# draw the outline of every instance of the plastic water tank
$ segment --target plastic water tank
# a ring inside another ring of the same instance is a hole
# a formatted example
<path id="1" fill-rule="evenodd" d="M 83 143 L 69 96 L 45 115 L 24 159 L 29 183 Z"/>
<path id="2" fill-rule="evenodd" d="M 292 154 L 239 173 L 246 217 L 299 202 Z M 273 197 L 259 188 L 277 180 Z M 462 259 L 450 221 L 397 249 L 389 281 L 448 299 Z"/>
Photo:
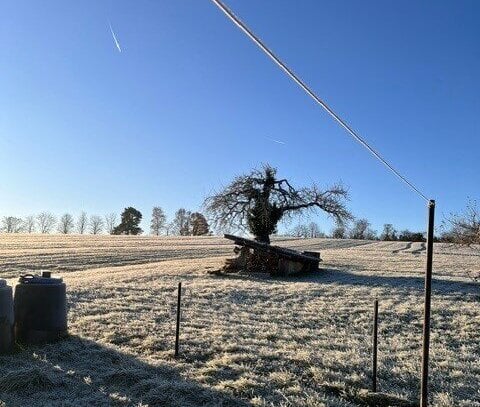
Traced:
<path id="1" fill-rule="evenodd" d="M 13 325 L 14 327 L 14 313 L 13 306 L 12 287 L 7 285 L 6 280 L 0 280 L 0 353 L 3 354 L 7 353 L 13 350 L 14 338 Z"/>
<path id="2" fill-rule="evenodd" d="M 50 273 L 44 272 L 42 276 L 34 275 L 24 275 L 19 278 L 19 282 L 15 288 L 14 300 L 15 322 L 15 331 L 16 339 L 20 342 L 33 344 L 54 341 L 66 336 L 68 334 L 67 327 L 66 287 L 61 278 L 51 278 Z"/>

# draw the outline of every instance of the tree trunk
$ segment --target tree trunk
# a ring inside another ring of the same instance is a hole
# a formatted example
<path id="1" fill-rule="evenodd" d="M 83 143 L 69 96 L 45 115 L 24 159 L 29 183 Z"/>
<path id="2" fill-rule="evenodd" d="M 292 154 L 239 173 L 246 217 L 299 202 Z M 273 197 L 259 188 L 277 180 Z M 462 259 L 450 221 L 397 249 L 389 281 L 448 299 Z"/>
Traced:
<path id="1" fill-rule="evenodd" d="M 262 235 L 255 236 L 255 240 L 262 243 L 270 244 L 270 236 L 267 234 L 260 234 Z"/>

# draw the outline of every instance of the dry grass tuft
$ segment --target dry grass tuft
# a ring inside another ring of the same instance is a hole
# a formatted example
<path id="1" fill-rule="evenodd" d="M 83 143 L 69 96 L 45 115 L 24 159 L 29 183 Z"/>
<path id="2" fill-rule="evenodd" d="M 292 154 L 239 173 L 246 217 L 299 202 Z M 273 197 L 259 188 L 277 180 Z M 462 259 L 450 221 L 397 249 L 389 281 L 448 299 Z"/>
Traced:
<path id="1" fill-rule="evenodd" d="M 22 368 L 17 370 L 8 372 L 0 377 L 0 392 L 16 393 L 28 391 L 40 391 L 51 390 L 56 386 L 61 384 L 52 379 L 48 373 L 48 372 L 43 369 L 35 368 Z"/>

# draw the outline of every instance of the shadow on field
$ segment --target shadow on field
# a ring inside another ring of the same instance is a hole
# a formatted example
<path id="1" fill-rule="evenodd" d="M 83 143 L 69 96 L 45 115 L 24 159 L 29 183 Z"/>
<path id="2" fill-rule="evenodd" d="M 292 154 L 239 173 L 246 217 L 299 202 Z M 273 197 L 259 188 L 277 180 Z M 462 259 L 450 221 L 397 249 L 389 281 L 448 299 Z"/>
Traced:
<path id="1" fill-rule="evenodd" d="M 332 269 L 322 269 L 317 272 L 307 274 L 297 277 L 289 277 L 288 281 L 319 283 L 332 283 L 350 285 L 362 285 L 372 287 L 378 287 L 397 288 L 420 291 L 424 291 L 424 278 L 413 276 L 369 275 L 358 273 L 352 273 L 344 270 Z M 432 289 L 437 292 L 443 294 L 463 295 L 468 294 L 476 295 L 480 294 L 480 286 L 478 283 L 456 280 L 441 279 L 433 277 L 432 282 Z"/>
<path id="2" fill-rule="evenodd" d="M 354 273 L 338 269 L 320 269 L 317 271 L 294 276 L 284 277 L 273 277 L 266 273 L 241 273 L 224 274 L 215 277 L 218 278 L 227 278 L 268 282 L 268 281 L 296 283 L 338 284 L 356 286 L 381 287 L 412 290 L 424 292 L 424 277 L 411 276 L 375 275 L 368 275 L 358 272 Z M 432 280 L 432 288 L 434 292 L 444 295 L 471 295 L 476 296 L 480 295 L 480 283 L 458 280 L 434 278 Z"/>
<path id="3" fill-rule="evenodd" d="M 165 364 L 159 365 L 151 365 L 143 362 L 136 358 L 92 341 L 73 336 L 63 341 L 41 347 L 32 347 L 11 355 L 0 357 L 0 399 L 8 406 L 117 406 L 224 406 L 246 406 L 251 405 L 221 392 L 206 388 L 197 383 L 182 378 L 176 369 Z"/>

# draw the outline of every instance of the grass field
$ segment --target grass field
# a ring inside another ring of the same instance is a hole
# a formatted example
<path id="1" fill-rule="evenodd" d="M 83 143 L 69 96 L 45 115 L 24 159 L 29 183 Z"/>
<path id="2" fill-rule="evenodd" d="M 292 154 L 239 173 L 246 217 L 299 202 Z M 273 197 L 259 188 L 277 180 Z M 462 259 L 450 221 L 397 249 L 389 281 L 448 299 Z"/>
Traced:
<path id="1" fill-rule="evenodd" d="M 370 342 L 372 303 L 376 297 L 380 302 L 379 390 L 413 400 L 418 396 L 423 300 L 423 274 L 425 247 L 420 244 L 321 239 L 278 239 L 276 244 L 304 250 L 320 250 L 323 260 L 321 272 L 298 278 L 273 279 L 266 276 L 215 276 L 207 273 L 220 267 L 233 248 L 229 241 L 219 238 L 159 238 L 147 237 L 0 235 L 0 277 L 13 280 L 20 274 L 45 269 L 61 275 L 68 286 L 70 339 L 43 347 L 24 348 L 13 355 L 0 357 L 0 399 L 8 406 L 351 406 L 360 404 L 351 390 L 370 387 Z M 468 278 L 468 274 L 480 270 L 479 252 L 436 243 L 434 265 L 431 376 L 432 406 L 480 407 L 480 287 Z M 176 297 L 178 281 L 183 281 L 184 290 L 180 358 L 173 358 Z"/>

